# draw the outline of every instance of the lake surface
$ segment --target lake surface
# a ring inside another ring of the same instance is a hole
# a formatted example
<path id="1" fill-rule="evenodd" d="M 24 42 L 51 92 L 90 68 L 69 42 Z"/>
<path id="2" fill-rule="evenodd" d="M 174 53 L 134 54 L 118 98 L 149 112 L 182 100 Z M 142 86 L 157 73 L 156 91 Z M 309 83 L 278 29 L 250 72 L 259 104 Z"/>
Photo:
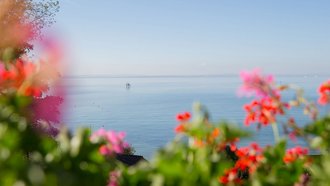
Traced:
<path id="1" fill-rule="evenodd" d="M 192 110 L 192 104 L 197 101 L 205 105 L 210 112 L 212 121 L 228 120 L 236 123 L 248 129 L 255 131 L 257 125 L 252 125 L 248 128 L 242 125 L 245 115 L 242 105 L 249 102 L 252 98 L 241 98 L 237 96 L 237 89 L 241 85 L 241 81 L 238 76 L 216 76 L 211 77 L 83 77 L 65 78 L 65 85 L 68 92 L 67 97 L 67 108 L 64 121 L 72 131 L 80 127 L 88 127 L 94 130 L 101 128 L 118 131 L 125 131 L 127 135 L 126 139 L 135 149 L 137 154 L 150 158 L 158 148 L 163 146 L 174 137 L 174 129 L 177 124 L 175 118 L 177 113 Z M 317 87 L 323 82 L 330 78 L 327 76 L 283 76 L 275 78 L 277 82 L 294 84 L 304 88 L 306 97 L 317 101 Z M 273 144 L 273 134 L 270 127 L 266 127 L 261 129 L 253 138 L 241 141 L 239 145 L 246 145 L 252 141 L 257 141 L 262 145 Z M 302 111 L 298 110 L 294 110 L 290 113 L 297 118 L 299 124 L 304 125 L 309 121 L 308 117 L 303 116 Z M 284 95 L 285 99 L 290 99 L 294 95 L 289 93 Z M 131 84 L 130 89 L 126 89 L 126 82 Z M 298 141 L 298 144 L 304 145 L 303 141 Z M 330 109 L 327 106 L 323 111 Z"/>

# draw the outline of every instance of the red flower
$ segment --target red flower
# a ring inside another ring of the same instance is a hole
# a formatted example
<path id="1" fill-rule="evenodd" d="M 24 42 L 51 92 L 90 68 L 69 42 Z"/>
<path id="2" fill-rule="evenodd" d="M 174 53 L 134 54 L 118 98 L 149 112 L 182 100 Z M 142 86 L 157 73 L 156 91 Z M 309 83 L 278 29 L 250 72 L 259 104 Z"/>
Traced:
<path id="1" fill-rule="evenodd" d="M 42 95 L 42 90 L 40 88 L 34 87 L 27 87 L 23 94 L 29 96 L 37 97 L 41 97 Z"/>
<path id="2" fill-rule="evenodd" d="M 185 112 L 183 113 L 179 113 L 176 117 L 176 118 L 179 122 L 183 122 L 187 121 L 191 118 L 191 114 L 189 112 Z"/>
<path id="3" fill-rule="evenodd" d="M 251 143 L 249 147 L 243 147 L 236 150 L 238 151 L 235 152 L 239 159 L 238 160 L 235 165 L 235 167 L 236 167 L 243 171 L 245 170 L 249 170 L 250 173 L 253 173 L 256 169 L 259 163 L 263 158 L 263 155 L 261 154 L 262 150 L 257 143 Z"/>
<path id="4" fill-rule="evenodd" d="M 41 70 L 37 68 L 37 65 L 27 60 L 27 59 L 20 58 L 9 65 L 8 69 L 5 69 L 4 65 L 0 63 L 0 76 L 1 78 L 0 83 L 0 87 L 4 89 L 13 89 L 13 88 L 17 90 L 20 95 L 28 96 L 41 97 L 42 93 L 48 89 L 47 82 L 51 80 L 41 78 L 40 75 Z"/>
<path id="5" fill-rule="evenodd" d="M 247 126 L 251 123 L 257 122 L 265 126 L 274 122 L 276 122 L 276 116 L 278 115 L 282 115 L 284 114 L 284 110 L 285 108 L 289 108 L 288 104 L 286 103 L 281 102 L 280 97 L 281 96 L 277 96 L 274 98 L 270 97 L 266 97 L 262 98 L 259 100 L 255 100 L 253 101 L 249 104 L 244 105 L 244 109 L 246 110 L 247 114 L 245 120 L 245 125 L 248 125 Z"/>
<path id="6" fill-rule="evenodd" d="M 328 104 L 329 102 L 330 104 L 330 80 L 329 80 L 325 82 L 319 87 L 318 91 L 320 95 L 319 99 L 318 100 L 319 104 L 324 105 Z"/>
<path id="7" fill-rule="evenodd" d="M 185 131 L 185 127 L 183 123 L 179 124 L 175 129 L 176 134 L 177 133 L 181 133 Z"/>
<path id="8" fill-rule="evenodd" d="M 259 164 L 262 160 L 263 159 L 263 155 L 261 154 L 262 150 L 257 143 L 251 143 L 249 147 L 242 147 L 236 150 L 235 153 L 238 158 L 238 159 L 235 164 L 234 167 L 226 171 L 224 175 L 219 178 L 219 182 L 223 184 L 228 184 L 229 182 L 233 182 L 237 184 L 241 184 L 242 180 L 237 176 L 239 176 L 238 172 L 241 171 L 241 172 L 248 171 L 251 175 L 256 170 Z"/>
<path id="9" fill-rule="evenodd" d="M 290 163 L 294 161 L 299 158 L 301 158 L 308 154 L 308 148 L 303 148 L 299 146 L 292 148 L 287 150 L 285 156 L 283 157 L 283 161 L 286 163 Z"/>
<path id="10" fill-rule="evenodd" d="M 238 177 L 238 169 L 235 167 L 230 169 L 226 171 L 225 170 L 225 174 L 223 176 L 219 177 L 219 182 L 223 184 L 228 184 L 229 182 L 233 182 L 237 184 L 241 183 L 242 180 Z"/>
<path id="11" fill-rule="evenodd" d="M 237 146 L 236 146 L 235 142 L 231 142 L 229 146 L 231 151 L 236 151 L 237 150 Z"/>
<path id="12" fill-rule="evenodd" d="M 186 130 L 185 123 L 191 118 L 191 114 L 189 112 L 185 112 L 183 113 L 179 113 L 176 117 L 177 121 L 179 121 L 180 122 L 178 126 L 175 128 L 175 132 L 177 133 L 181 133 L 185 131 Z"/>

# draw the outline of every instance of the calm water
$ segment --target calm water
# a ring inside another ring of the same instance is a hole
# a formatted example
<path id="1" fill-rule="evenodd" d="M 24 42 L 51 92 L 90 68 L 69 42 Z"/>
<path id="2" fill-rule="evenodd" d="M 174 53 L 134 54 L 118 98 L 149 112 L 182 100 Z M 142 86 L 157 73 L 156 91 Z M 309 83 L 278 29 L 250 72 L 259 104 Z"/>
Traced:
<path id="1" fill-rule="evenodd" d="M 119 78 L 111 77 L 90 77 L 66 78 L 66 84 L 68 91 L 68 107 L 65 121 L 72 130 L 84 126 L 96 130 L 102 127 L 118 131 L 125 131 L 127 134 L 127 140 L 135 149 L 137 154 L 150 158 L 153 152 L 158 148 L 164 145 L 175 136 L 173 130 L 176 125 L 175 117 L 177 113 L 185 111 L 191 111 L 193 102 L 198 101 L 206 105 L 211 115 L 212 121 L 219 121 L 225 119 L 236 123 L 242 126 L 242 122 L 244 119 L 244 112 L 241 106 L 251 100 L 248 98 L 239 98 L 236 93 L 241 82 L 239 78 L 235 76 L 224 76 L 222 77 L 123 77 Z M 327 76 L 310 77 L 300 76 L 287 76 L 285 77 L 277 77 L 277 82 L 286 83 L 292 83 L 304 88 L 307 97 L 316 100 L 317 96 L 316 90 L 320 83 L 327 79 Z M 262 145 L 273 144 L 273 135 L 270 127 L 260 129 L 253 138 L 240 142 L 240 145 L 245 145 L 251 141 L 257 141 Z M 309 121 L 307 117 L 302 116 L 299 111 L 292 111 L 293 115 L 298 116 L 298 121 L 302 125 Z M 128 81 L 132 85 L 128 91 L 125 86 Z M 293 94 L 285 94 L 286 99 L 292 98 Z M 249 128 L 255 131 L 255 124 Z"/>

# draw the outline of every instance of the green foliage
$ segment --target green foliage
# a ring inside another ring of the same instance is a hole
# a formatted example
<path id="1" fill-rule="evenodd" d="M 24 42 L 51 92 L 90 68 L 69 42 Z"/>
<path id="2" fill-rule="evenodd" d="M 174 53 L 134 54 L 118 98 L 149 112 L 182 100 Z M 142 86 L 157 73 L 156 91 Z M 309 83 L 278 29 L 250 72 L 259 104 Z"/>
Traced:
<path id="1" fill-rule="evenodd" d="M 112 158 L 106 158 L 97 152 L 100 144 L 92 144 L 89 140 L 90 132 L 86 129 L 78 131 L 76 135 L 72 136 L 64 130 L 60 133 L 56 139 L 37 133 L 29 127 L 24 130 L 19 131 L 17 128 L 9 127 L 10 123 L 1 123 L 0 128 L 0 185 L 13 185 L 20 182 L 30 185 L 75 185 L 79 183 L 79 185 L 106 185 L 109 171 L 115 167 L 116 161 Z"/>
<path id="2" fill-rule="evenodd" d="M 320 150 L 325 152 L 328 153 L 330 152 L 330 116 L 326 116 L 326 117 L 320 119 L 308 125 L 304 128 L 305 133 L 309 134 L 309 138 L 310 136 L 311 138 L 309 141 L 311 145 L 312 148 L 320 149 Z"/>
<path id="3" fill-rule="evenodd" d="M 89 139 L 91 132 L 87 129 L 78 130 L 73 137 L 67 130 L 62 130 L 60 134 L 54 139 L 43 134 L 37 132 L 31 128 L 32 125 L 28 123 L 25 109 L 29 102 L 28 97 L 10 96 L 0 96 L 0 105 L 1 109 L 0 116 L 0 185 L 13 185 L 23 183 L 27 185 L 106 185 L 109 172 L 116 166 L 116 162 L 113 157 L 107 158 L 98 153 L 98 149 L 100 145 L 91 143 Z"/>
<path id="4" fill-rule="evenodd" d="M 285 154 L 286 146 L 286 141 L 281 141 L 274 146 L 269 146 L 264 149 L 264 160 L 259 166 L 256 172 L 252 174 L 249 181 L 252 185 L 256 186 L 260 185 L 281 185 L 285 186 L 294 185 L 300 177 L 304 172 L 304 160 L 297 160 L 292 163 L 288 164 L 284 164 L 282 160 Z"/>
<path id="5" fill-rule="evenodd" d="M 165 147 L 159 150 L 156 154 L 153 160 L 149 163 L 142 162 L 141 164 L 133 167 L 121 167 L 123 168 L 120 180 L 120 185 L 152 185 L 159 186 L 164 185 L 168 186 L 173 185 L 189 186 L 194 185 L 220 185 L 219 181 L 219 176 L 223 174 L 227 169 L 233 166 L 235 162 L 233 157 L 225 150 L 227 143 L 239 138 L 250 136 L 248 132 L 244 131 L 232 124 L 224 122 L 214 125 L 205 118 L 196 117 L 194 121 L 187 124 L 188 127 L 184 134 L 188 136 L 188 139 L 179 134 L 176 138 Z M 211 141 L 210 138 L 215 130 L 215 129 L 220 131 L 220 135 L 214 135 Z M 194 144 L 195 140 L 203 142 L 200 144 Z M 197 115 L 201 114 L 205 116 L 205 114 L 200 111 Z"/>
<path id="6" fill-rule="evenodd" d="M 311 177 L 311 185 L 326 186 L 328 186 L 330 182 L 330 155 L 328 154 L 326 155 L 320 156 L 320 159 L 318 163 L 316 163 L 312 164 L 310 169 L 311 171 L 312 176 Z"/>

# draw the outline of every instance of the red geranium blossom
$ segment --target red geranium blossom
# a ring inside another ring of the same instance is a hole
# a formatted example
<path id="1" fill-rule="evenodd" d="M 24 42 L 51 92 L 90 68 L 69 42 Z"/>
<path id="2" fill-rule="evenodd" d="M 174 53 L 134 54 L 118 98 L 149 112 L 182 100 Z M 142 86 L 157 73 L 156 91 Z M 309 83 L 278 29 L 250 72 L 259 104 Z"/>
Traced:
<path id="1" fill-rule="evenodd" d="M 186 125 L 185 127 L 187 120 L 188 122 L 191 117 L 191 114 L 189 112 L 185 112 L 183 113 L 179 113 L 176 117 L 177 121 L 179 121 L 180 122 L 178 126 L 176 126 L 175 131 L 177 133 L 181 133 L 185 131 L 186 129 Z"/>
<path id="2" fill-rule="evenodd" d="M 239 148 L 236 152 L 236 154 L 239 158 L 235 165 L 235 167 L 236 167 L 243 171 L 246 170 L 247 170 L 251 173 L 253 173 L 256 169 L 258 165 L 259 162 L 263 159 L 263 155 L 261 154 L 262 150 L 262 148 L 256 143 L 251 143 L 249 147 L 245 147 Z"/>
<path id="3" fill-rule="evenodd" d="M 259 164 L 263 159 L 263 155 L 261 154 L 262 150 L 257 143 L 253 143 L 248 147 L 242 147 L 236 150 L 235 152 L 238 158 L 233 168 L 227 170 L 224 175 L 219 178 L 219 182 L 223 184 L 227 184 L 231 182 L 238 184 L 242 183 L 242 179 L 239 176 L 239 172 L 243 172 L 248 171 L 251 175 L 256 170 Z"/>
<path id="4" fill-rule="evenodd" d="M 301 158 L 308 154 L 308 148 L 305 148 L 298 146 L 287 150 L 285 156 L 283 157 L 283 161 L 286 163 L 290 163 L 294 161 L 299 158 Z"/>
<path id="5" fill-rule="evenodd" d="M 40 97 L 44 91 L 48 90 L 48 86 L 46 78 L 40 76 L 40 72 L 45 69 L 39 69 L 36 64 L 29 61 L 23 58 L 19 58 L 12 64 L 7 66 L 7 70 L 4 65 L 0 63 L 0 89 L 15 89 L 20 94 L 25 96 L 29 96 Z"/>
<path id="6" fill-rule="evenodd" d="M 244 105 L 244 109 L 246 110 L 247 114 L 246 118 L 245 119 L 245 125 L 249 125 L 250 123 L 257 122 L 265 126 L 272 123 L 276 122 L 276 116 L 279 115 L 283 115 L 284 113 L 284 108 L 289 108 L 289 105 L 286 103 L 282 103 L 280 100 L 280 96 L 276 96 L 275 98 L 269 97 L 262 98 L 259 100 L 255 100 L 248 104 Z"/>
<path id="7" fill-rule="evenodd" d="M 176 134 L 177 133 L 181 133 L 185 131 L 186 129 L 184 123 L 180 123 L 182 124 L 177 125 L 175 129 Z"/>
<path id="8" fill-rule="evenodd" d="M 179 113 L 176 117 L 176 118 L 179 122 L 183 122 L 187 121 L 191 118 L 191 114 L 189 112 L 185 112 L 183 113 Z"/>
<path id="9" fill-rule="evenodd" d="M 226 171 L 225 170 L 225 174 L 223 176 L 219 177 L 219 182 L 223 184 L 228 184 L 230 182 L 234 182 L 232 183 L 238 184 L 242 182 L 242 180 L 237 176 L 238 174 L 238 168 L 235 167 L 230 169 Z"/>
<path id="10" fill-rule="evenodd" d="M 329 80 L 325 82 L 319 87 L 318 91 L 320 95 L 319 99 L 318 100 L 319 104 L 324 105 L 330 103 L 330 80 Z"/>

